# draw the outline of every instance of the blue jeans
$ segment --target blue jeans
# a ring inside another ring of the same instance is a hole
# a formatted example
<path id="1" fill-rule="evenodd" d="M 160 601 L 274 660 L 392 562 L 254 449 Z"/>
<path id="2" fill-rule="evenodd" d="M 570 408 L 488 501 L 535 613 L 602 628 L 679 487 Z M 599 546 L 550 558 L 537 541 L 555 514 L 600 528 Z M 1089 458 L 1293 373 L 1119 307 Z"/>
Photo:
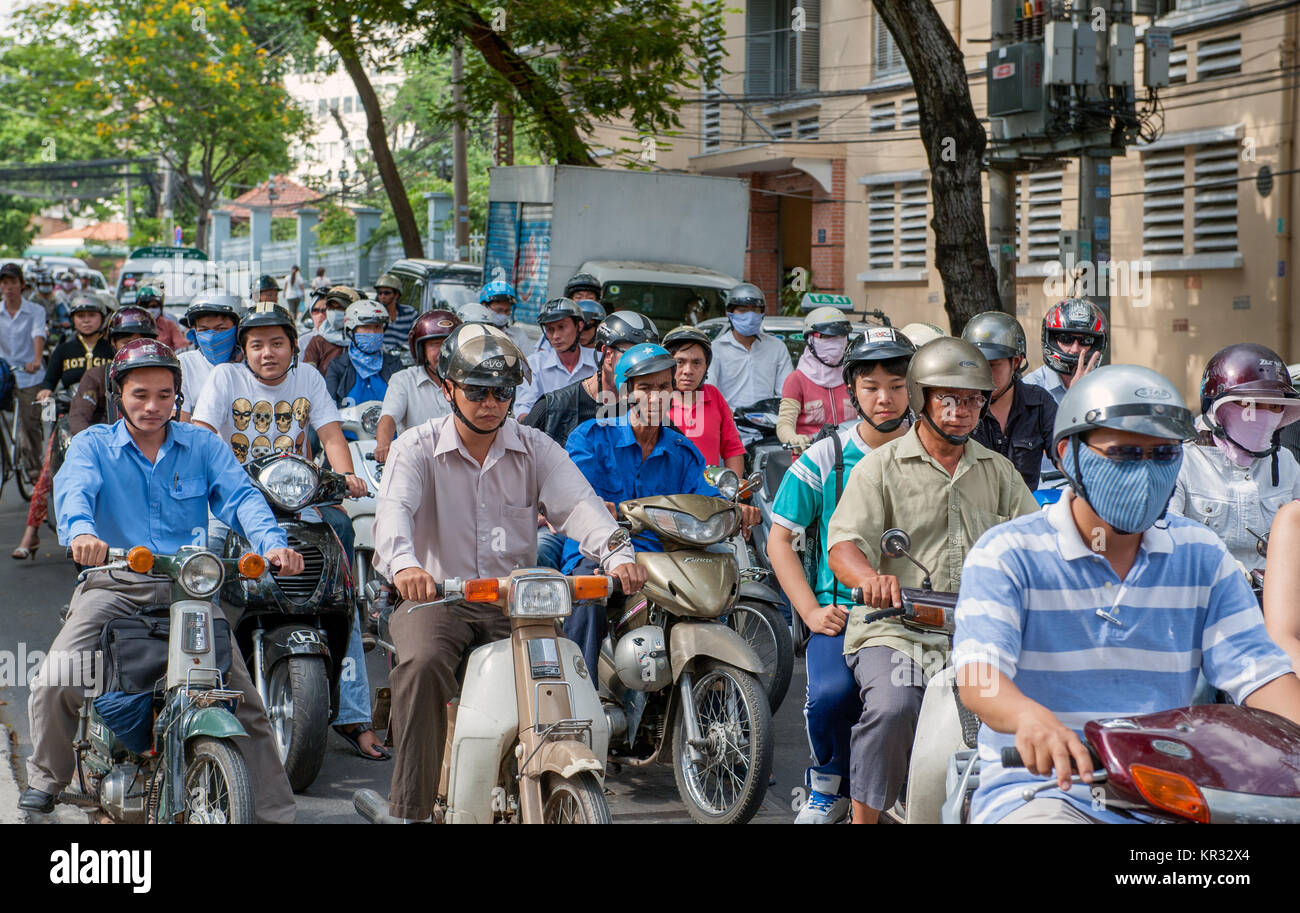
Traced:
<path id="1" fill-rule="evenodd" d="M 544 526 L 538 528 L 537 539 L 537 566 L 560 569 L 565 537 L 560 534 L 552 532 Z"/>
<path id="2" fill-rule="evenodd" d="M 812 789 L 832 795 L 848 796 L 849 784 L 850 735 L 861 714 L 861 705 L 856 681 L 843 653 L 844 635 L 843 630 L 839 635 L 831 636 L 814 633 L 810 636 L 806 651 L 807 677 L 807 697 L 804 711 L 808 738 L 815 765 L 808 769 L 807 782 Z"/>
<path id="3" fill-rule="evenodd" d="M 595 675 L 599 667 L 598 663 L 601 645 L 608 632 L 607 606 L 604 601 L 582 600 L 574 603 L 569 617 L 564 620 L 562 627 L 563 635 L 578 645 L 588 669 Z M 597 572 L 597 563 L 585 557 L 569 572 L 573 575 L 589 575 Z"/>
<path id="4" fill-rule="evenodd" d="M 334 725 L 345 725 L 371 722 L 370 690 L 360 627 L 361 608 L 354 607 L 352 627 L 340 677 L 339 690 L 339 709 Z M 354 531 L 351 520 L 342 508 L 335 506 L 321 506 L 319 511 L 338 536 L 343 546 L 350 568 L 353 560 Z"/>

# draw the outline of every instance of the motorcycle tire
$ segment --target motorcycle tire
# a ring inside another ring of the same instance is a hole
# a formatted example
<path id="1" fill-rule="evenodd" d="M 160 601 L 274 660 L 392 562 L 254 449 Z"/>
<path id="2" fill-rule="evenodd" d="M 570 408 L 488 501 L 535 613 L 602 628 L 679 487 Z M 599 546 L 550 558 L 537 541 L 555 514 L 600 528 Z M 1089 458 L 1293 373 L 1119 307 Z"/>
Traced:
<path id="1" fill-rule="evenodd" d="M 209 823 L 252 824 L 255 820 L 254 800 L 251 781 L 243 756 L 228 740 L 200 736 L 187 745 L 187 759 L 184 776 L 187 805 L 183 817 L 184 823 Z M 150 808 L 149 819 L 155 822 L 158 817 L 156 808 Z M 160 790 L 151 797 L 155 804 L 162 798 Z M 204 808 L 196 808 L 196 801 L 202 799 Z M 209 798 L 215 792 L 216 799 Z"/>
<path id="2" fill-rule="evenodd" d="M 784 700 L 792 678 L 794 655 L 794 648 L 790 630 L 780 612 L 768 605 L 761 603 L 740 602 L 736 604 L 728 615 L 727 624 L 755 650 L 763 664 L 764 672 L 757 677 L 768 698 L 771 714 L 775 714 Z"/>
<path id="3" fill-rule="evenodd" d="M 702 736 L 709 745 L 703 767 L 714 769 L 719 780 L 716 789 L 726 792 L 738 762 L 744 765 L 739 777 L 741 786 L 732 799 L 719 802 L 710 801 L 715 785 L 703 781 L 691 760 L 687 742 L 684 708 L 678 706 L 673 724 L 672 755 L 674 775 L 678 791 L 692 818 L 701 824 L 744 824 L 757 813 L 767 788 L 773 762 L 773 735 L 771 715 L 765 693 L 754 675 L 712 658 L 701 658 L 695 666 L 692 690 Z M 721 748 L 736 748 L 740 751 L 732 761 L 727 783 L 721 780 L 721 762 L 725 761 Z M 743 709 L 744 719 L 731 719 L 730 709 Z"/>
<path id="4" fill-rule="evenodd" d="M 271 671 L 267 687 L 267 713 L 285 771 L 293 791 L 298 792 L 310 786 L 317 776 L 324 760 L 330 715 L 330 689 L 325 663 L 320 657 L 292 656 L 277 663 Z"/>
<path id="5" fill-rule="evenodd" d="M 542 824 L 612 824 L 609 808 L 599 781 L 591 771 L 580 771 L 572 776 L 565 778 L 553 773 L 547 776 L 543 799 Z"/>

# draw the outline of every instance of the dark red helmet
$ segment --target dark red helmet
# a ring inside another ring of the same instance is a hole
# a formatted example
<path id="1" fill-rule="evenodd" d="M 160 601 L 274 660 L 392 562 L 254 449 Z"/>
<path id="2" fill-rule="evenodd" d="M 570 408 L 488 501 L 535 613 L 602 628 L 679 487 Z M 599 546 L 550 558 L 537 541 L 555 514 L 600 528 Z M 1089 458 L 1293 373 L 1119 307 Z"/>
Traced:
<path id="1" fill-rule="evenodd" d="M 1265 346 L 1251 343 L 1239 343 L 1222 348 L 1211 357 L 1205 369 L 1200 388 L 1201 410 L 1207 422 L 1216 433 L 1221 432 L 1215 413 L 1219 404 L 1226 401 L 1253 402 L 1258 405 L 1283 405 L 1286 409 L 1282 424 L 1289 424 L 1300 418 L 1300 394 L 1293 385 L 1286 365 L 1278 354 Z"/>
<path id="2" fill-rule="evenodd" d="M 1071 374 L 1075 371 L 1080 357 L 1090 358 L 1094 352 L 1104 352 L 1107 346 L 1108 334 L 1108 325 L 1106 317 L 1099 307 L 1087 299 L 1071 298 L 1058 302 L 1048 310 L 1043 322 L 1041 338 L 1044 364 L 1052 370 L 1062 374 Z M 1060 334 L 1083 336 L 1091 340 L 1090 345 L 1079 355 L 1065 353 L 1060 347 L 1057 340 Z"/>
<path id="3" fill-rule="evenodd" d="M 132 305 L 118 309 L 109 320 L 108 329 L 108 337 L 110 341 L 119 336 L 139 334 L 147 337 L 156 338 L 158 334 L 156 323 L 150 313 L 142 307 Z"/>
<path id="4" fill-rule="evenodd" d="M 413 323 L 408 333 L 408 346 L 415 364 L 421 366 L 425 365 L 424 346 L 427 341 L 435 339 L 444 339 L 462 322 L 455 314 L 445 309 L 433 309 L 419 315 Z"/>
<path id="5" fill-rule="evenodd" d="M 164 367 L 170 369 L 175 379 L 179 407 L 182 372 L 179 360 L 170 347 L 154 339 L 137 339 L 127 343 L 117 352 L 109 366 L 107 377 L 110 393 L 121 396 L 121 381 L 129 371 L 146 367 Z"/>

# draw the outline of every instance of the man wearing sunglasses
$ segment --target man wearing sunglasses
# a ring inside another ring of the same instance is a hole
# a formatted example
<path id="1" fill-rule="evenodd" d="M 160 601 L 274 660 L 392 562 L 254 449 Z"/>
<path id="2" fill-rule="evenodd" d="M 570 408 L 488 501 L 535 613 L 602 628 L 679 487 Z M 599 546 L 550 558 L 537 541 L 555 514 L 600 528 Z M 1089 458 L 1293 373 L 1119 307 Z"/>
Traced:
<path id="1" fill-rule="evenodd" d="M 1181 442 L 1196 436 L 1191 413 L 1168 379 L 1145 367 L 1111 364 L 1074 384 L 1059 405 L 1052 443 L 1071 488 L 1052 506 L 989 531 L 966 558 L 952 654 L 962 703 L 981 718 L 979 784 L 971 803 L 971 821 L 1014 823 L 1123 823 L 1142 818 L 1095 804 L 1089 787 L 1093 763 L 1079 736 L 1087 720 L 1138 715 L 1190 705 L 1200 674 L 1239 704 L 1270 711 L 1300 723 L 1300 686 L 1286 654 L 1270 641 L 1251 589 L 1222 541 L 1201 523 L 1166 513 L 1184 457 Z M 1058 785 L 1025 803 L 1021 790 L 1051 773 Z M 1002 768 L 1000 750 L 1015 745 L 1026 767 Z M 1070 785 L 1075 772 L 1084 783 Z"/>
<path id="2" fill-rule="evenodd" d="M 862 714 L 849 735 L 849 789 L 854 823 L 872 823 L 899 798 L 906 774 L 926 678 L 949 649 L 946 634 L 912 631 L 893 618 L 866 623 L 865 614 L 875 608 L 901 607 L 900 586 L 920 587 L 924 574 L 909 561 L 881 556 L 879 545 L 883 531 L 897 526 L 910 534 L 913 557 L 930 570 L 935 590 L 957 592 L 962 580 L 962 562 L 977 539 L 996 524 L 1036 511 L 1038 505 L 1011 461 L 969 438 L 986 412 L 994 385 L 990 365 L 977 347 L 964 340 L 944 336 L 921 347 L 912 358 L 906 377 L 909 404 L 915 419 L 910 431 L 866 453 L 850 474 L 827 529 L 829 566 L 837 579 L 847 588 L 862 587 L 865 606 L 853 607 L 845 627 L 844 652 L 862 698 Z"/>
<path id="3" fill-rule="evenodd" d="M 539 511 L 565 535 L 578 541 L 582 553 L 620 581 L 625 592 L 637 592 L 647 579 L 629 547 L 610 553 L 605 544 L 618 525 L 563 449 L 538 429 L 521 426 L 509 416 L 516 389 L 531 376 L 524 355 L 501 328 L 471 322 L 456 327 L 444 342 L 438 356 L 438 377 L 453 414 L 415 426 L 391 444 L 380 488 L 374 530 L 376 571 L 392 580 L 405 603 L 432 601 L 437 580 L 504 576 L 516 568 L 534 565 L 537 555 L 537 518 Z M 391 816 L 421 822 L 432 815 L 446 733 L 445 704 L 457 693 L 456 668 L 474 647 L 510 636 L 509 620 L 496 609 L 441 605 L 410 613 L 399 603 L 391 613 L 391 631 L 399 660 L 391 675 L 391 709 L 396 758 L 390 798 Z"/>

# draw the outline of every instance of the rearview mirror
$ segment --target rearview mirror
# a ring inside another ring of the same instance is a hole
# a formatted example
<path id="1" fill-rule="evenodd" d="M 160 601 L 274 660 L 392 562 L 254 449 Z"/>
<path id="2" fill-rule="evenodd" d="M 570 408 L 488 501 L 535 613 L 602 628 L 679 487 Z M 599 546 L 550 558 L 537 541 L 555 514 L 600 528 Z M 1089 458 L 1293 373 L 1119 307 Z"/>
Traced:
<path id="1" fill-rule="evenodd" d="M 910 537 L 904 530 L 896 528 L 892 528 L 885 531 L 882 535 L 880 542 L 881 554 L 891 558 L 903 558 L 910 549 Z"/>
<path id="2" fill-rule="evenodd" d="M 606 544 L 607 551 L 611 553 L 621 550 L 630 544 L 631 540 L 630 532 L 625 528 L 620 527 L 613 532 L 609 537 Z"/>

